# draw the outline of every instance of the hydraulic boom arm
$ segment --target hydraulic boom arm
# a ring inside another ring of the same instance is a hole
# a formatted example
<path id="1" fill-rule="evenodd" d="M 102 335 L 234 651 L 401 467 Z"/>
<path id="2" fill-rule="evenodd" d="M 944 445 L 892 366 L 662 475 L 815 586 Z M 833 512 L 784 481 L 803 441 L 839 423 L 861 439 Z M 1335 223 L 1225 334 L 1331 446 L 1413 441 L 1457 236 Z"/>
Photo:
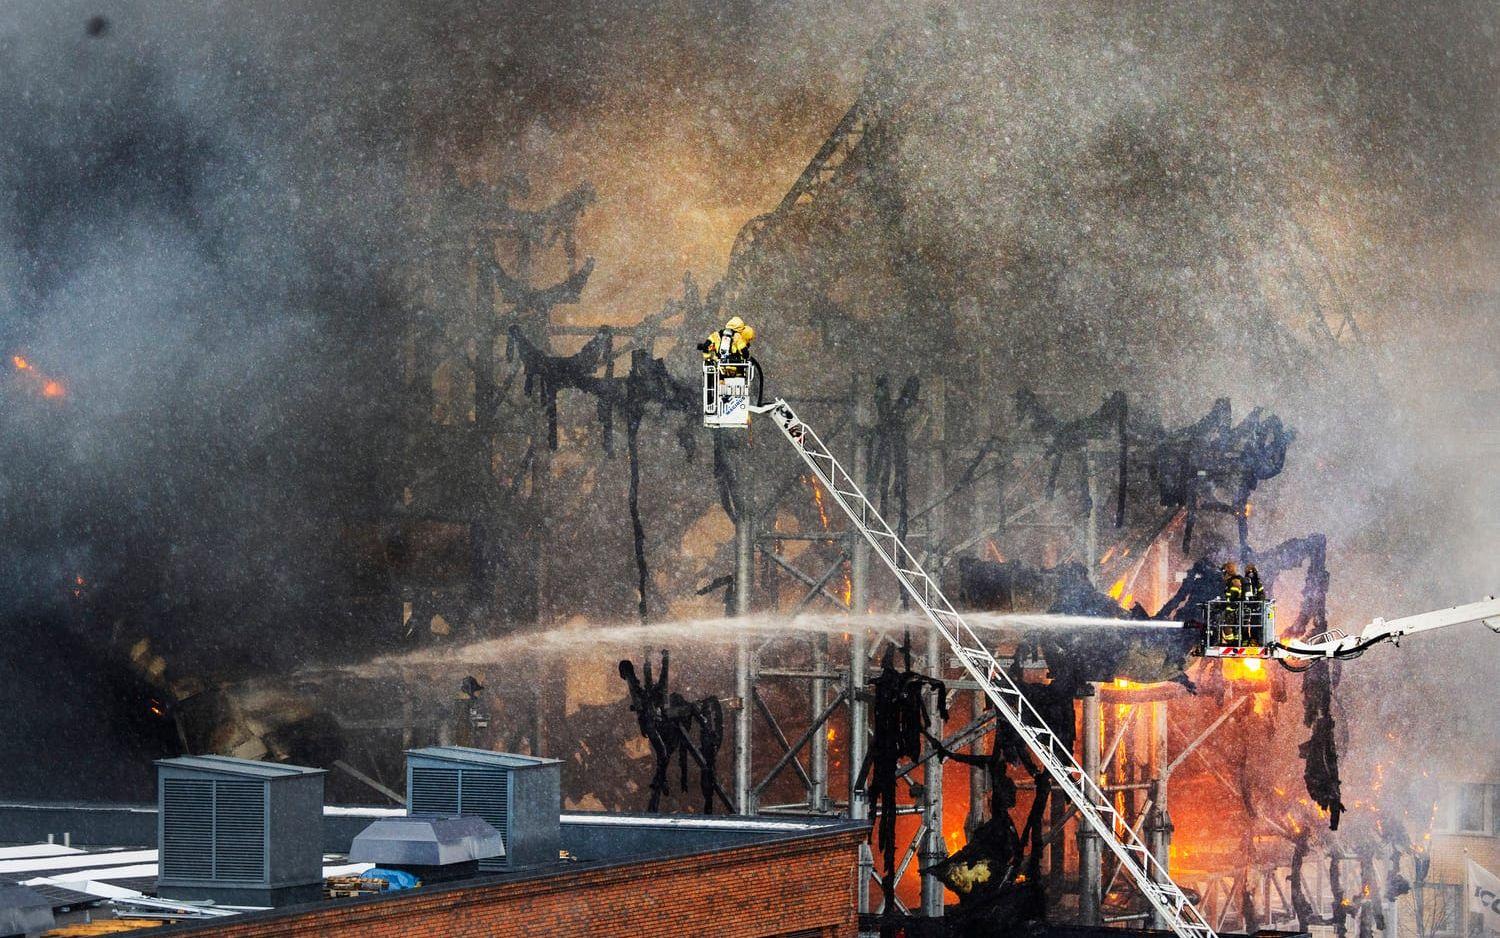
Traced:
<path id="1" fill-rule="evenodd" d="M 1391 620 L 1376 617 L 1357 634 L 1349 635 L 1337 629 L 1303 639 L 1291 639 L 1279 642 L 1275 647 L 1276 657 L 1317 658 L 1347 658 L 1357 656 L 1370 646 L 1386 640 L 1398 642 L 1402 636 L 1479 621 L 1500 634 L 1500 600 L 1490 597 L 1483 601 Z"/>

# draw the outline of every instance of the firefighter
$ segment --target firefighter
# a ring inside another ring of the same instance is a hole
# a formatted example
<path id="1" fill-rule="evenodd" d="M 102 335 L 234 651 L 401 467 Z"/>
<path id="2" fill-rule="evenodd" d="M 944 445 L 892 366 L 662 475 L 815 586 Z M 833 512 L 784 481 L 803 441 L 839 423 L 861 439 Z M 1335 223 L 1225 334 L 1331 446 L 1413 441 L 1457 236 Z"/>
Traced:
<path id="1" fill-rule="evenodd" d="M 1245 615 L 1244 620 L 1248 634 L 1247 640 L 1260 644 L 1265 644 L 1264 639 L 1265 610 L 1266 596 L 1256 566 L 1252 564 L 1247 566 L 1245 573 L 1244 602 Z"/>
<path id="2" fill-rule="evenodd" d="M 733 316 L 722 329 L 710 334 L 706 340 L 697 347 L 703 352 L 706 361 L 718 360 L 728 362 L 742 362 L 747 360 L 749 347 L 756 334 L 754 329 L 743 321 L 741 317 Z"/>
<path id="3" fill-rule="evenodd" d="M 1233 562 L 1227 562 L 1221 567 L 1224 579 L 1224 598 L 1225 602 L 1224 617 L 1221 630 L 1221 642 L 1226 645 L 1238 646 L 1240 642 L 1240 625 L 1244 606 L 1245 594 L 1244 582 Z"/>
<path id="4" fill-rule="evenodd" d="M 1247 566 L 1245 576 L 1245 601 L 1250 602 L 1265 602 L 1265 595 L 1257 568 L 1253 564 Z"/>

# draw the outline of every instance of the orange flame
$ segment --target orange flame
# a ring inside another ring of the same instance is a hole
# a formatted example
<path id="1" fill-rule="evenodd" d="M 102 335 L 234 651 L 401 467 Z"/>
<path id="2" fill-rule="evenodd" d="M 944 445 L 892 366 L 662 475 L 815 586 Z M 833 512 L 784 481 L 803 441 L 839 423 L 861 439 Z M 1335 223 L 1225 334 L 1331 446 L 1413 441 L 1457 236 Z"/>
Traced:
<path id="1" fill-rule="evenodd" d="M 829 518 L 824 504 L 823 493 L 821 488 L 816 481 L 804 477 L 812 488 L 814 501 L 817 508 L 822 528 L 827 531 L 829 525 Z"/>
<path id="2" fill-rule="evenodd" d="M 33 382 L 43 397 L 51 399 L 57 399 L 65 396 L 65 387 L 60 381 L 47 377 L 37 370 L 30 360 L 21 355 L 12 355 L 11 361 L 15 369 L 26 376 L 28 381 Z"/>
<path id="3" fill-rule="evenodd" d="M 830 529 L 830 522 L 824 500 L 822 487 L 810 477 L 803 476 L 804 480 L 811 486 L 814 502 L 817 509 L 822 529 L 826 531 Z M 852 607 L 852 578 L 846 566 L 843 575 L 843 581 L 840 595 L 845 607 Z"/>
<path id="4" fill-rule="evenodd" d="M 1268 678 L 1265 672 L 1262 660 L 1258 658 L 1222 658 L 1223 669 L 1222 673 L 1226 680 L 1257 683 L 1265 682 Z"/>

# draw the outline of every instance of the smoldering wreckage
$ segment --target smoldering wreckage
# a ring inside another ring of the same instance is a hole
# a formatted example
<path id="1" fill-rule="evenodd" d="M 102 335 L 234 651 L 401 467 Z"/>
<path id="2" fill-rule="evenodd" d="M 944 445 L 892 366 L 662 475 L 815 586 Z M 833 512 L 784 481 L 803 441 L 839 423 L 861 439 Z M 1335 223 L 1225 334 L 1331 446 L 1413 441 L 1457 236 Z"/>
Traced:
<path id="1" fill-rule="evenodd" d="M 1101 336 L 997 325 L 1005 316 L 965 299 L 966 272 L 925 242 L 909 150 L 933 143 L 921 88 L 910 81 L 934 51 L 887 39 L 853 101 L 773 208 L 739 226 L 722 276 L 705 290 L 688 271 L 678 293 L 649 315 L 586 325 L 596 258 L 585 255 L 597 188 L 573 179 L 536 198 L 525 175 L 453 163 L 411 168 L 424 187 L 407 271 L 425 310 L 402 321 L 400 443 L 386 499 L 375 514 L 341 519 L 338 549 L 353 571 L 342 599 L 379 627 L 367 648 L 272 675 L 183 655 L 138 610 L 159 580 L 122 589 L 80 568 L 61 584 L 59 629 L 108 673 L 134 712 L 119 721 L 137 755 L 219 754 L 327 767 L 343 799 L 402 803 L 402 750 L 447 743 L 563 760 L 562 793 L 569 810 L 844 817 L 870 822 L 869 839 L 850 864 L 860 931 L 917 936 L 1039 933 L 1061 925 L 1167 929 L 1184 938 L 1332 926 L 1339 938 L 1383 931 L 1394 902 L 1423 888 L 1432 794 L 1419 786 L 1352 792 L 1340 773 L 1350 742 L 1339 687 L 1347 661 L 1410 634 L 1480 622 L 1500 632 L 1500 603 L 1454 595 L 1453 607 L 1342 630 L 1329 607 L 1337 596 L 1338 538 L 1296 528 L 1291 458 L 1310 435 L 1263 404 L 1237 414 L 1217 377 L 1188 399 L 1214 403 L 1193 412 L 1153 386 L 1174 353 L 1096 366 Z M 1257 237 L 1217 244 L 1222 289 L 1237 295 L 1234 344 L 1257 376 L 1236 399 L 1276 400 L 1287 383 L 1341 388 L 1361 402 L 1380 394 L 1349 361 L 1368 354 L 1358 322 L 1289 196 Z M 1086 160 L 1113 165 L 1145 193 L 1098 190 L 1098 199 L 1252 218 L 1268 189 L 1203 196 L 1153 173 L 1180 153 L 1119 126 Z M 18 348 L 4 388 L 9 423 L 72 435 L 85 420 L 67 375 Z M 1064 302 L 1059 271 L 1017 247 L 1013 290 Z M 1254 253 L 1269 246 L 1293 260 L 1272 289 L 1250 275 Z M 1087 378 L 1060 382 L 1027 358 L 1049 344 Z M 1181 172 L 1214 174 L 1196 157 Z M 29 470 L 58 468 L 27 453 Z"/>

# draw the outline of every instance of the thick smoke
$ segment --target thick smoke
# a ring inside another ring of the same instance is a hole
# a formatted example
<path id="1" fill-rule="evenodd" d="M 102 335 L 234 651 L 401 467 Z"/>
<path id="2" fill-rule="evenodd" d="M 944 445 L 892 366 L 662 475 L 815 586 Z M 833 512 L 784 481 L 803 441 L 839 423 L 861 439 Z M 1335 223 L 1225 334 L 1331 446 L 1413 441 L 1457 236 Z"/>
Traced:
<path id="1" fill-rule="evenodd" d="M 0 193 L 0 345 L 5 353 L 0 568 L 8 710 L 21 718 L 6 745 L 47 747 L 53 759 L 155 737 L 144 682 L 127 668 L 124 651 L 143 638 L 180 673 L 216 678 L 343 649 L 358 632 L 345 602 L 350 578 L 339 548 L 340 523 L 374 514 L 390 496 L 398 300 L 394 271 L 404 209 L 402 90 L 371 70 L 378 58 L 325 61 L 316 42 L 357 21 L 331 16 L 264 19 L 256 32 L 248 9 L 112 10 L 104 21 L 79 4 L 8 7 L 0 34 Z M 5 752 L 6 763 L 32 766 L 49 780 L 70 777 L 62 765 Z M 39 394 L 32 372 L 58 382 L 62 393 Z"/>
<path id="2" fill-rule="evenodd" d="M 116 713 L 147 692 L 111 646 L 147 637 L 174 666 L 216 677 L 314 657 L 358 658 L 393 610 L 356 616 L 344 526 L 385 517 L 400 497 L 402 327 L 425 314 L 421 228 L 445 165 L 492 183 L 524 173 L 537 203 L 588 179 L 600 193 L 579 234 L 599 266 L 572 318 L 633 323 L 677 289 L 684 268 L 712 283 L 742 222 L 771 207 L 856 94 L 868 65 L 902 137 L 885 143 L 895 203 L 856 204 L 818 228 L 777 298 L 801 309 L 817 299 L 876 322 L 866 335 L 835 333 L 826 351 L 954 366 L 1073 396 L 1081 413 L 1119 385 L 1182 419 L 1222 394 L 1279 411 L 1301 432 L 1260 541 L 1321 530 L 1331 534 L 1336 602 L 1349 620 L 1469 599 L 1500 584 L 1494 474 L 1470 446 L 1496 401 L 1496 10 L 1482 3 L 1416 8 L 1400 3 L 1115 4 L 1038 15 L 1024 4 L 876 5 L 845 11 L 814 4 L 652 4 L 168 4 L 105 10 L 77 3 L 10 4 L 0 16 L 0 491 L 0 624 L 18 748 L 85 724 L 75 713 Z M 936 349 L 923 322 L 904 319 L 886 279 L 816 297 L 829 270 L 885 266 L 893 250 L 919 260 L 918 302 L 958 311 L 959 343 Z M 1367 336 L 1359 351 L 1338 356 L 1297 353 L 1314 302 L 1332 319 L 1350 309 Z M 1438 658 L 1403 651 L 1398 660 L 1456 691 L 1494 670 L 1454 668 L 1443 642 Z M 65 387 L 59 399 L 7 364 L 15 354 Z M 1364 700 L 1404 700 L 1373 666 Z M 95 676 L 116 667 L 119 688 L 100 692 Z"/>

